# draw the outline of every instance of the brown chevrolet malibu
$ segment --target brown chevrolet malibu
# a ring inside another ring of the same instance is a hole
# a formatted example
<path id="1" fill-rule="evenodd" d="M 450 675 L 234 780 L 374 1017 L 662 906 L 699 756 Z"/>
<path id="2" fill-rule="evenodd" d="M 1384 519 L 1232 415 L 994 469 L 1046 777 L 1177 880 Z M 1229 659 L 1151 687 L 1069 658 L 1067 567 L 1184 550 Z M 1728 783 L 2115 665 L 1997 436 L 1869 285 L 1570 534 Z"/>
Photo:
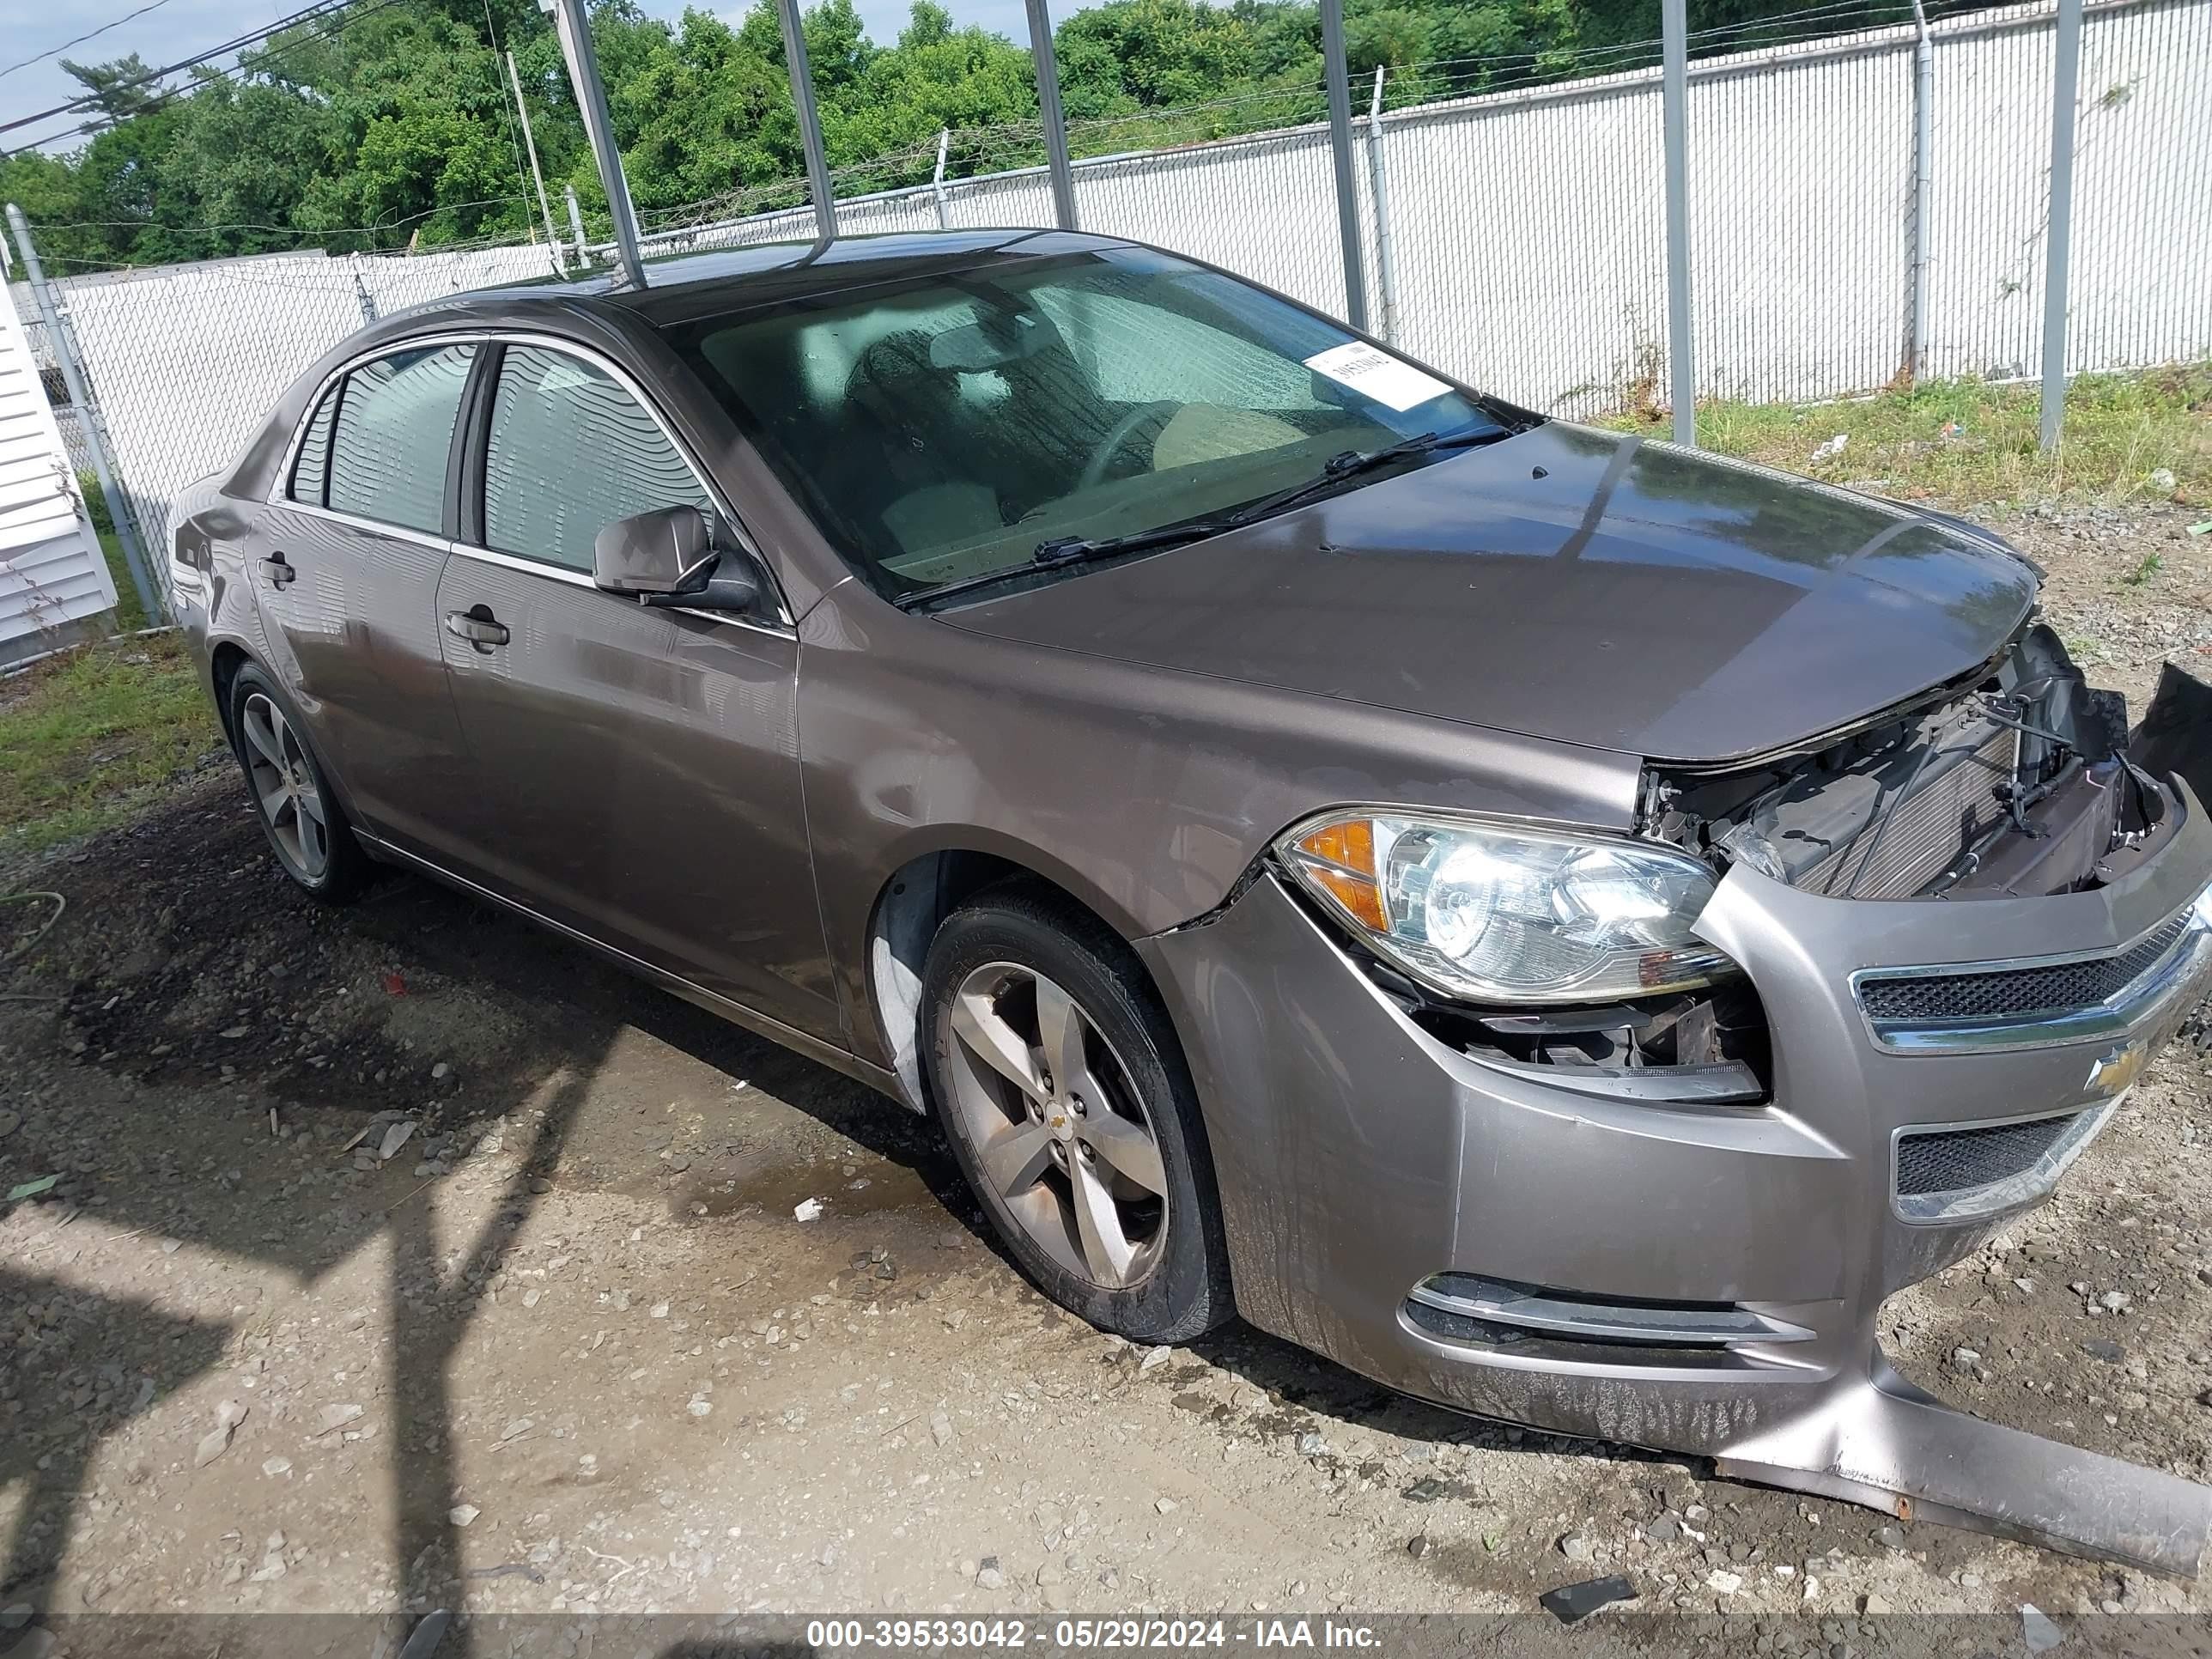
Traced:
<path id="1" fill-rule="evenodd" d="M 2079 673 L 2038 612 L 2037 570 L 1973 525 L 1513 407 L 1224 270 L 1121 240 L 1009 230 L 757 246 L 656 262 L 641 287 L 605 278 L 465 295 L 374 324 L 301 376 L 234 468 L 191 493 L 172 553 L 179 605 L 281 870 L 331 902 L 396 864 L 467 887 L 938 1120 L 1014 1263 L 1063 1306 L 1146 1344 L 1188 1340 L 1234 1315 L 1429 1401 L 1564 1432 L 1713 1455 L 1723 1471 L 2193 1574 L 2212 1498 L 2203 1487 L 1950 1412 L 1892 1371 L 1875 1340 L 1880 1305 L 2048 1194 L 2212 983 L 2212 695 L 2174 671 L 2140 721 Z"/>

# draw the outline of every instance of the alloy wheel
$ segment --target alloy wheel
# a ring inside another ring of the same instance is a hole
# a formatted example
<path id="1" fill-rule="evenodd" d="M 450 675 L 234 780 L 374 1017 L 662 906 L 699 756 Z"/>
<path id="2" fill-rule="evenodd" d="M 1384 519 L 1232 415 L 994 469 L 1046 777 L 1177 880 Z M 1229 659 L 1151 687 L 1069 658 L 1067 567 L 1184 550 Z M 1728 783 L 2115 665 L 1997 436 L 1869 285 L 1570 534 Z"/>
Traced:
<path id="1" fill-rule="evenodd" d="M 240 718 L 251 787 L 280 854 L 295 874 L 311 884 L 320 879 L 330 865 L 331 844 L 326 811 L 311 762 L 283 714 L 267 696 L 257 691 L 247 696 Z"/>
<path id="2" fill-rule="evenodd" d="M 942 1015 L 950 1034 L 952 1103 L 988 1185 L 1025 1234 L 1063 1268 L 1106 1289 L 1125 1289 L 1142 1282 L 1159 1261 L 1168 1227 L 1167 1182 L 1157 1135 L 1131 1073 L 1091 1016 L 1056 982 L 1020 964 L 994 961 L 968 974 Z"/>

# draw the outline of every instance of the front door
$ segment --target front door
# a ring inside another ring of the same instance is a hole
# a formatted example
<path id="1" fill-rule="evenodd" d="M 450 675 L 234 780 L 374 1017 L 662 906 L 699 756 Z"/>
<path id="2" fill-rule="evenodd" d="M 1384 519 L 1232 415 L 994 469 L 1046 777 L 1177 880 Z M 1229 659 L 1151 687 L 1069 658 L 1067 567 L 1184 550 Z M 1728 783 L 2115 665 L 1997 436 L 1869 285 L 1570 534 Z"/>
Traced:
<path id="1" fill-rule="evenodd" d="M 801 802 L 795 697 L 799 643 L 778 623 L 645 607 L 597 589 L 589 574 L 597 531 L 630 514 L 690 502 L 718 520 L 717 503 L 652 414 L 599 363 L 547 346 L 505 346 L 482 449 L 482 511 L 464 513 L 465 534 L 440 581 L 436 604 L 446 664 L 477 784 L 467 830 L 477 877 L 551 919 L 826 1041 L 842 1041 L 837 1000 L 829 975 Z"/>
<path id="2" fill-rule="evenodd" d="M 447 477 L 457 416 L 477 343 L 414 346 L 358 366 L 332 383 L 308 418 L 281 490 L 260 520 L 246 569 L 264 623 L 267 659 L 286 684 L 315 744 L 370 833 L 443 860 L 453 851 L 446 823 L 447 805 L 466 787 L 469 761 L 447 688 L 434 607 L 438 581 L 449 552 Z"/>

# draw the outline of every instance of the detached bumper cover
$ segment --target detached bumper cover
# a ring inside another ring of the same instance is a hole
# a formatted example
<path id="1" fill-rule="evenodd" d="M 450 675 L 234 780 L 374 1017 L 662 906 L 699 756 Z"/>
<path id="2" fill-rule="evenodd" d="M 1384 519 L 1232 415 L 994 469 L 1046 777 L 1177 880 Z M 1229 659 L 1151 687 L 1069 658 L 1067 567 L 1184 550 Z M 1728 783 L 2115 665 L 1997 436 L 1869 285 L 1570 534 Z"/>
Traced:
<path id="1" fill-rule="evenodd" d="M 1970 1254 L 2003 1217 L 2039 1200 L 2112 1116 L 2129 1082 L 2212 986 L 2212 910 L 2192 911 L 2212 878 L 2212 825 L 2197 801 L 2161 855 L 2100 891 L 2016 901 L 1850 901 L 1805 894 L 1739 866 L 1722 884 L 1699 928 L 1747 969 L 1768 1012 L 1774 1046 L 1775 1099 L 1765 1107 L 1669 1105 L 1591 1098 L 1469 1057 L 1423 1032 L 1349 960 L 1338 939 L 1269 878 L 1208 922 L 1139 942 L 1188 1049 L 1217 1158 L 1238 1310 L 1255 1323 L 1390 1385 L 1446 1405 L 1556 1431 L 1717 1457 L 1723 1472 L 2022 1536 L 2059 1548 L 2193 1576 L 2212 1525 L 2212 1490 L 1954 1413 L 1896 1375 L 1877 1350 L 1875 1322 L 1883 1298 Z M 2097 1022 L 2036 1042 L 1886 1048 L 1858 990 L 1883 975 L 2124 955 L 2180 917 L 2177 949 L 2112 995 Z"/>

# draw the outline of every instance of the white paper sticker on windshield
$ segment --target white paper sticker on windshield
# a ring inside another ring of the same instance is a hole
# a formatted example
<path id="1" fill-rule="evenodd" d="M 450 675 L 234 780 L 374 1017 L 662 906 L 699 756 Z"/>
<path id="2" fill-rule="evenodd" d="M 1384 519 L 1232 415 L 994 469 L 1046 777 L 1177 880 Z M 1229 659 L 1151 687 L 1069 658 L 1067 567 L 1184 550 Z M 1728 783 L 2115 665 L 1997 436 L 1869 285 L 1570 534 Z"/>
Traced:
<path id="1" fill-rule="evenodd" d="M 1403 411 L 1450 391 L 1449 386 L 1372 344 L 1355 341 L 1322 352 L 1303 361 L 1310 369 L 1364 394 L 1393 410 Z"/>

